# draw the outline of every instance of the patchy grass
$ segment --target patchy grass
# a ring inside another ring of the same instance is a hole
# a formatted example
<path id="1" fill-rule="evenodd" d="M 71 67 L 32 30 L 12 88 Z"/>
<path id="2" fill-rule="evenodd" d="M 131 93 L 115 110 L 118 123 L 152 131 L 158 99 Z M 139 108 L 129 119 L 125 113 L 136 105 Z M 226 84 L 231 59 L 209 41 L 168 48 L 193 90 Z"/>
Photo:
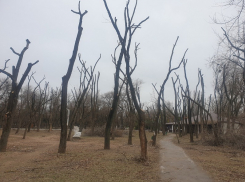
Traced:
<path id="1" fill-rule="evenodd" d="M 178 144 L 176 138 L 174 141 L 176 145 L 181 146 L 185 150 L 189 157 L 200 165 L 206 171 L 212 176 L 215 181 L 220 182 L 245 182 L 245 151 L 240 150 L 231 148 L 226 146 L 206 146 L 202 145 L 198 139 L 193 143 L 189 143 L 189 135 L 185 136 L 180 138 L 180 144 Z"/>
<path id="2" fill-rule="evenodd" d="M 138 134 L 135 130 L 132 144 L 131 146 L 127 145 L 127 135 L 111 140 L 111 150 L 103 150 L 104 137 L 84 137 L 68 142 L 67 143 L 67 150 L 66 154 L 57 154 L 59 142 L 59 137 L 60 131 L 55 130 L 51 132 L 45 131 L 44 130 L 39 132 L 34 131 L 28 132 L 25 140 L 22 139 L 23 131 L 16 135 L 12 130 L 9 140 L 8 148 L 6 153 L 0 153 L 0 171 L 1 181 L 5 182 L 10 181 L 36 181 L 48 182 L 57 181 L 61 182 L 70 181 L 82 181 L 87 182 L 96 181 L 132 181 L 136 182 L 145 181 L 159 181 L 159 167 L 158 163 L 159 159 L 159 152 L 158 147 L 154 147 L 148 146 L 148 154 L 149 160 L 146 162 L 139 162 L 140 150 Z M 150 140 L 152 133 L 147 132 L 147 138 Z"/>

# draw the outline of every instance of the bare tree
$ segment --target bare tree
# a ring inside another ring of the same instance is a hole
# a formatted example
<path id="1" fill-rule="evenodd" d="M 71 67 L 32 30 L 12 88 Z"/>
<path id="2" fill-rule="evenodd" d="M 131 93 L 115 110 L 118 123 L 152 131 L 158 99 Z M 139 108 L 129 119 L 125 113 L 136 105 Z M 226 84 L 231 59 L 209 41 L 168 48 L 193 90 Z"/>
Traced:
<path id="1" fill-rule="evenodd" d="M 245 11 L 245 1 L 243 0 L 224 0 L 224 1 L 220 3 L 220 7 L 224 9 L 223 13 L 219 15 L 221 16 L 216 16 L 216 13 L 214 17 L 213 16 L 213 21 L 217 24 L 225 24 L 228 28 L 229 26 L 229 30 L 236 26 L 238 24 L 243 23 L 243 20 Z M 226 11 L 224 10 L 229 10 L 229 12 L 232 12 L 232 10 L 237 12 L 235 15 L 231 16 L 231 14 L 226 14 Z"/>
<path id="2" fill-rule="evenodd" d="M 19 82 L 18 84 L 17 81 L 21 64 L 23 59 L 24 54 L 29 47 L 30 42 L 27 38 L 26 42 L 26 45 L 21 52 L 22 53 L 18 53 L 11 47 L 12 52 L 18 56 L 18 60 L 16 66 L 13 66 L 12 69 L 12 74 L 11 74 L 4 70 L 6 69 L 0 69 L 0 73 L 3 73 L 9 77 L 12 81 L 12 85 L 11 92 L 9 96 L 7 108 L 7 111 L 5 115 L 5 123 L 4 123 L 1 137 L 0 142 L 0 152 L 5 152 L 7 147 L 8 139 L 11 130 L 12 122 L 12 116 L 15 110 L 17 105 L 18 97 L 19 93 L 24 82 L 32 67 L 33 66 L 39 62 L 37 61 L 34 63 L 29 63 L 26 69 Z"/>
<path id="3" fill-rule="evenodd" d="M 128 81 L 126 84 L 126 93 L 129 112 L 128 110 L 129 129 L 128 140 L 128 145 L 132 145 L 132 134 L 134 126 L 134 121 L 135 111 L 132 103 L 132 99 L 131 99 L 128 85 Z"/>
<path id="4" fill-rule="evenodd" d="M 133 35 L 138 28 L 140 28 L 141 24 L 145 22 L 149 17 L 143 20 L 138 24 L 134 24 L 132 23 L 135 13 L 137 5 L 137 0 L 136 1 L 133 12 L 131 16 L 129 14 L 129 9 L 128 4 L 129 6 L 130 1 L 128 1 L 124 10 L 125 32 L 123 38 L 118 28 L 117 23 L 117 19 L 114 20 L 107 5 L 106 0 L 103 0 L 108 14 L 112 24 L 118 36 L 121 46 L 121 52 L 119 58 L 120 62 L 121 61 L 120 57 L 124 56 L 126 65 L 126 72 L 127 80 L 129 84 L 131 95 L 136 109 L 138 113 L 139 128 L 139 132 L 141 149 L 141 158 L 144 160 L 148 159 L 147 158 L 147 142 L 145 134 L 145 114 L 140 105 L 137 99 L 137 98 L 131 77 L 131 75 L 135 68 L 137 64 L 137 53 L 138 45 L 136 45 L 135 51 L 136 59 L 136 63 L 134 67 L 132 68 L 129 63 L 130 59 L 130 52 L 129 54 L 132 39 Z M 118 74 L 116 74 L 115 79 L 119 79 L 119 71 L 118 69 Z"/>
<path id="5" fill-rule="evenodd" d="M 67 89 L 69 80 L 72 73 L 73 68 L 77 55 L 79 44 L 83 29 L 82 24 L 83 20 L 83 16 L 87 13 L 87 11 L 86 9 L 84 13 L 81 13 L 80 6 L 80 2 L 79 0 L 78 8 L 78 12 L 71 10 L 74 13 L 79 15 L 79 19 L 78 30 L 77 34 L 73 51 L 71 59 L 69 60 L 69 64 L 67 72 L 62 78 L 62 88 L 61 101 L 60 120 L 61 130 L 60 141 L 59 146 L 58 153 L 65 153 L 66 151 L 67 130 Z"/>
<path id="6" fill-rule="evenodd" d="M 190 99 L 188 99 L 187 104 L 187 108 L 188 114 L 187 114 L 189 125 L 190 141 L 190 142 L 194 142 L 193 137 L 193 129 L 191 119 L 192 111 L 190 101 Z M 185 95 L 189 97 L 190 97 L 190 93 L 188 80 L 186 72 L 186 68 L 187 60 L 184 60 L 183 62 L 184 68 L 184 72 L 186 83 L 186 90 Z"/>
<path id="7" fill-rule="evenodd" d="M 50 100 L 49 105 L 49 110 L 47 114 L 48 115 L 47 119 L 48 117 L 49 132 L 52 131 L 52 128 L 54 124 L 57 120 L 60 120 L 60 102 L 61 92 L 60 88 L 56 88 L 56 89 L 51 88 L 49 102 Z"/>
<path id="8" fill-rule="evenodd" d="M 175 118 L 175 123 L 179 124 L 178 125 L 178 136 L 181 136 L 181 130 L 179 118 L 178 113 L 178 94 L 176 90 L 176 83 L 179 79 L 179 77 L 178 75 L 175 81 L 174 80 L 172 76 L 172 82 L 174 90 L 175 98 L 174 114 Z"/>
<path id="9" fill-rule="evenodd" d="M 36 81 L 33 75 L 35 74 L 33 73 L 32 72 L 31 76 L 28 76 L 28 80 L 27 95 L 27 105 L 29 118 L 28 119 L 25 126 L 25 131 L 23 137 L 23 139 L 25 139 L 27 131 L 27 128 L 29 133 L 30 131 L 31 125 L 33 124 L 35 119 L 36 113 L 40 110 L 40 106 L 42 101 L 41 99 L 37 100 L 37 96 L 36 91 L 37 89 L 41 89 L 40 85 L 45 78 L 45 76 L 40 82 L 36 82 Z M 35 81 L 37 85 L 33 90 L 32 93 L 30 90 L 30 83 L 31 79 L 35 80 Z M 31 93 L 31 95 L 31 96 L 28 95 Z"/>
<path id="10" fill-rule="evenodd" d="M 80 85 L 78 93 L 74 95 L 75 99 L 75 106 L 72 112 L 70 117 L 71 119 L 69 123 L 70 130 L 68 135 L 67 139 L 69 142 L 71 138 L 71 134 L 72 130 L 75 120 L 79 113 L 79 110 L 84 102 L 86 97 L 87 92 L 91 82 L 92 80 L 92 83 L 93 87 L 95 83 L 93 82 L 94 74 L 95 69 L 97 64 L 101 57 L 101 54 L 100 56 L 93 67 L 94 68 L 90 67 L 90 73 L 87 67 L 86 69 L 86 67 L 85 62 L 82 61 L 80 55 L 79 53 L 79 60 L 82 65 L 82 69 L 80 71 Z M 97 100 L 98 98 L 98 84 L 99 74 L 98 72 L 97 85 Z M 82 74 L 83 72 L 83 77 L 81 80 Z M 97 104 L 97 101 L 96 102 Z M 84 110 L 83 111 L 84 113 Z"/>
<path id="11" fill-rule="evenodd" d="M 6 112 L 7 106 L 8 97 L 9 93 L 11 90 L 11 85 L 9 81 L 9 77 L 8 77 L 4 79 L 0 79 L 0 116 L 1 126 L 4 121 L 4 117 Z"/>
<path id="12" fill-rule="evenodd" d="M 97 78 L 96 75 L 93 77 L 91 87 L 91 135 L 94 135 L 94 128 L 96 123 L 98 112 L 97 113 L 98 109 L 98 95 L 99 93 L 98 86 L 100 74 L 99 72 Z"/>
<path id="13" fill-rule="evenodd" d="M 165 84 L 166 84 L 171 73 L 173 71 L 178 69 L 184 60 L 185 56 L 186 53 L 188 49 L 185 52 L 178 66 L 173 68 L 172 67 L 172 60 L 174 53 L 175 48 L 177 44 L 179 36 L 177 38 L 174 45 L 173 44 L 172 52 L 170 57 L 169 64 L 168 72 L 165 79 L 162 84 L 158 93 L 157 108 L 157 112 L 155 118 L 155 133 L 157 136 L 157 128 L 158 122 L 161 112 L 161 100 L 163 101 L 163 105 L 165 105 L 164 102 L 165 102 L 164 98 L 164 94 Z M 163 129 L 163 135 L 165 135 L 165 131 L 166 115 L 165 107 L 163 107 L 163 113 L 164 117 L 163 126 L 162 131 Z M 154 145 L 156 142 L 157 141 L 153 141 Z M 155 87 L 154 84 L 153 86 Z"/>
<path id="14" fill-rule="evenodd" d="M 42 90 L 40 83 L 41 82 L 37 83 L 38 82 L 34 79 L 36 78 L 33 78 L 36 84 L 38 85 L 39 95 L 37 110 L 38 113 L 37 118 L 37 132 L 39 132 L 41 124 L 43 117 L 44 110 L 47 108 L 47 104 L 49 100 L 48 97 L 49 97 L 48 88 L 49 82 L 45 82 L 44 88 Z"/>
<path id="15" fill-rule="evenodd" d="M 214 123 L 212 116 L 208 110 L 201 106 L 201 104 L 197 102 L 188 96 L 183 95 L 183 97 L 184 97 L 191 101 L 197 105 L 204 110 L 205 113 L 210 117 L 213 130 L 214 138 L 215 136 L 214 145 L 218 145 L 219 144 L 219 140 L 217 128 Z"/>

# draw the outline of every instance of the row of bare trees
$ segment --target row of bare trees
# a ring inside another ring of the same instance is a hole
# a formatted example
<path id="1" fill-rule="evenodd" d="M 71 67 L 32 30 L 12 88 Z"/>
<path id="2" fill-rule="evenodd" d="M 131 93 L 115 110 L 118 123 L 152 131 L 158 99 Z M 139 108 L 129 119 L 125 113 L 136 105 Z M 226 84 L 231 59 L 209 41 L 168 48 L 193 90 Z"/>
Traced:
<path id="1" fill-rule="evenodd" d="M 188 80 L 186 50 L 176 67 L 171 66 L 175 50 L 179 37 L 174 43 L 169 61 L 169 65 L 166 76 L 159 88 L 154 84 L 152 84 L 157 94 L 157 98 L 152 106 L 144 107 L 140 98 L 140 82 L 132 81 L 132 75 L 137 67 L 139 43 L 133 43 L 133 37 L 138 29 L 150 18 L 148 17 L 137 23 L 133 23 L 137 8 L 137 0 L 131 12 L 129 8 L 130 1 L 127 1 L 124 11 L 124 30 L 119 29 L 117 18 L 114 19 L 106 0 L 103 0 L 105 8 L 119 41 L 112 56 L 112 62 L 115 66 L 114 83 L 114 91 L 100 95 L 99 90 L 99 83 L 100 73 L 95 74 L 95 68 L 101 57 L 89 68 L 78 53 L 79 45 L 83 29 L 82 25 L 83 19 L 87 12 L 82 13 L 78 3 L 78 11 L 71 11 L 79 16 L 78 29 L 72 54 L 68 67 L 67 72 L 62 78 L 61 88 L 52 89 L 47 81 L 43 84 L 44 78 L 39 81 L 35 80 L 35 73 L 30 73 L 31 69 L 38 61 L 29 64 L 22 77 L 18 79 L 19 72 L 25 51 L 29 48 L 30 41 L 26 39 L 26 45 L 19 54 L 11 47 L 12 52 L 18 56 L 17 64 L 12 69 L 12 74 L 6 71 L 8 60 L 6 60 L 3 68 L 0 72 L 8 77 L 0 80 L 0 110 L 2 130 L 2 135 L 0 141 L 0 151 L 5 152 L 12 124 L 18 128 L 16 134 L 20 128 L 25 128 L 23 139 L 33 126 L 38 131 L 42 128 L 49 128 L 49 132 L 54 127 L 61 128 L 60 142 L 58 152 L 66 153 L 66 142 L 71 140 L 73 126 L 78 125 L 81 131 L 89 125 L 91 131 L 91 135 L 95 135 L 95 128 L 99 126 L 104 129 L 104 149 L 110 149 L 110 140 L 114 138 L 115 128 L 121 128 L 128 127 L 128 144 L 132 145 L 132 132 L 135 127 L 139 130 L 141 152 L 139 157 L 143 160 L 147 160 L 147 140 L 145 130 L 147 128 L 154 132 L 153 145 L 156 145 L 157 137 L 161 130 L 164 136 L 168 130 L 166 126 L 169 121 L 175 122 L 174 130 L 178 137 L 190 133 L 190 142 L 194 142 L 194 136 L 205 138 L 204 134 L 210 132 L 214 138 L 213 144 L 217 145 L 221 143 L 221 135 L 226 117 L 227 133 L 234 132 L 237 124 L 242 125 L 244 112 L 245 55 L 244 24 L 238 23 L 241 16 L 239 15 L 225 24 L 232 22 L 232 26 L 223 30 L 224 36 L 221 40 L 223 47 L 222 52 L 216 55 L 211 61 L 211 65 L 214 70 L 215 81 L 214 97 L 205 98 L 205 92 L 204 77 L 201 70 L 197 70 L 198 83 L 196 85 L 196 90 L 192 92 Z M 80 74 L 80 86 L 71 90 L 72 94 L 68 95 L 68 83 L 72 73 L 75 61 L 78 56 L 81 66 L 78 70 Z M 171 76 L 174 94 L 174 105 L 169 104 L 164 97 L 165 86 Z M 175 70 L 183 68 L 184 78 L 176 74 L 172 76 Z M 27 87 L 22 87 L 27 77 Z M 213 118 L 212 112 L 216 114 L 218 118 Z M 121 65 L 125 62 L 125 70 Z M 234 21 L 238 24 L 235 28 Z M 35 86 L 31 86 L 32 81 Z"/>

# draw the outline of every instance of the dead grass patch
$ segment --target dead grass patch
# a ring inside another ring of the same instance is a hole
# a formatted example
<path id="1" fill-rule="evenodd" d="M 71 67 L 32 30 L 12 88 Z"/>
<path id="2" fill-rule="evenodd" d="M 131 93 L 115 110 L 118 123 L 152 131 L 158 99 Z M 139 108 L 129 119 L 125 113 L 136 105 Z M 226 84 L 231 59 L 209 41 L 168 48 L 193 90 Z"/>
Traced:
<path id="1" fill-rule="evenodd" d="M 133 139 L 133 145 L 127 145 L 127 135 L 111 140 L 111 150 L 103 150 L 104 137 L 93 137 L 85 136 L 78 140 L 67 142 L 67 150 L 66 154 L 57 154 L 60 131 L 54 131 L 51 132 L 43 131 L 38 132 L 34 131 L 29 132 L 25 140 L 22 139 L 23 131 L 16 135 L 12 132 L 10 136 L 8 148 L 6 153 L 0 153 L 0 171 L 1 181 L 49 181 L 61 181 L 83 181 L 87 182 L 96 181 L 133 181 L 137 182 L 142 181 L 159 181 L 159 167 L 158 163 L 159 159 L 159 152 L 158 148 L 148 146 L 148 152 L 149 160 L 146 162 L 142 162 L 138 160 L 140 153 L 140 148 L 139 144 L 138 133 L 135 131 Z M 147 133 L 147 137 L 149 141 L 152 133 Z"/>

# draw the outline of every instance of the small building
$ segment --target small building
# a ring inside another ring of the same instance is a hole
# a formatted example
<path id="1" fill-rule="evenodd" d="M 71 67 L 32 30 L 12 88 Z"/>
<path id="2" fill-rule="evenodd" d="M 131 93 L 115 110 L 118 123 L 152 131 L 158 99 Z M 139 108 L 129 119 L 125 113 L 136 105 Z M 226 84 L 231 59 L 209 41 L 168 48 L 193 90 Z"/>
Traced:
<path id="1" fill-rule="evenodd" d="M 227 118 L 223 117 L 219 123 L 218 120 L 218 115 L 214 113 L 211 113 L 211 114 L 213 121 L 214 125 L 217 125 L 218 123 L 218 128 L 220 128 L 223 133 L 226 133 L 227 131 Z M 194 133 L 196 129 L 196 127 L 199 134 L 201 131 L 201 123 L 200 114 L 198 117 L 198 121 L 196 124 L 195 120 L 197 120 L 197 116 L 191 117 L 191 122 L 193 127 L 193 131 Z M 174 122 L 168 122 L 170 123 L 166 123 L 166 127 L 169 132 L 173 132 L 178 131 L 178 124 Z M 204 124 L 210 132 L 212 129 L 212 122 L 210 118 L 210 116 L 205 115 Z M 244 124 L 244 119 L 240 121 L 239 120 L 235 120 L 234 123 L 234 129 L 235 131 L 239 131 L 239 129 L 243 127 L 245 123 Z M 230 128 L 232 128 L 232 118 L 230 121 Z M 187 125 L 189 125 L 188 119 L 187 121 Z M 188 131 L 188 126 L 187 128 L 187 133 Z M 180 123 L 183 123 L 181 120 Z"/>
<path id="2" fill-rule="evenodd" d="M 174 132 L 174 128 L 175 122 L 168 122 L 170 123 L 166 123 L 166 128 L 168 132 L 172 132 L 173 133 Z"/>

